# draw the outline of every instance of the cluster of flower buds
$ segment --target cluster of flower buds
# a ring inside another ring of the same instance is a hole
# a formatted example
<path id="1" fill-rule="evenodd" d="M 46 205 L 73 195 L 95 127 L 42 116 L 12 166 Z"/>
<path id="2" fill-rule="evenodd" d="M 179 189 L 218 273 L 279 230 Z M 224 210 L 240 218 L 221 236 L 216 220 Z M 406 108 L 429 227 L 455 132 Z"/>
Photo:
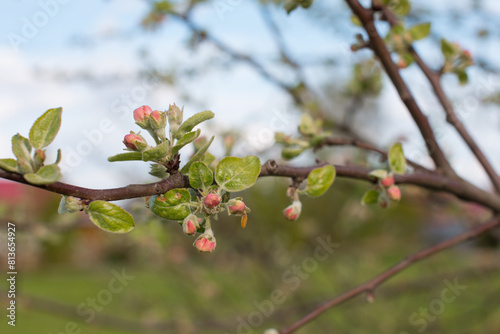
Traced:
<path id="1" fill-rule="evenodd" d="M 167 124 L 167 111 L 161 112 L 155 109 L 154 111 L 148 106 L 144 105 L 134 110 L 134 118 L 137 125 L 146 130 L 150 133 L 155 140 L 165 140 L 165 128 Z"/>
<path id="2" fill-rule="evenodd" d="M 216 246 L 216 240 L 214 236 L 213 232 L 211 229 L 207 229 L 204 233 L 199 236 L 194 243 L 194 246 L 201 252 L 206 252 L 210 253 L 213 252 Z"/>
<path id="3" fill-rule="evenodd" d="M 393 201 L 399 201 L 401 198 L 401 192 L 399 188 L 395 183 L 394 177 L 390 174 L 389 173 L 386 177 L 380 180 L 380 184 L 386 189 L 387 198 Z"/>

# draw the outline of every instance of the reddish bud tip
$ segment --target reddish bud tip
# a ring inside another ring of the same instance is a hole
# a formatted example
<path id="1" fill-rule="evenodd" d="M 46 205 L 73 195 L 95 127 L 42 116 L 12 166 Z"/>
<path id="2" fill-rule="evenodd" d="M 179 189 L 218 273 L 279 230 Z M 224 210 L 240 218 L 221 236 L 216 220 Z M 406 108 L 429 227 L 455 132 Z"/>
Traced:
<path id="1" fill-rule="evenodd" d="M 283 210 L 284 217 L 288 220 L 292 221 L 297 220 L 301 212 L 301 209 L 302 205 L 300 201 L 294 201 L 292 204 Z"/>
<path id="2" fill-rule="evenodd" d="M 149 116 L 152 111 L 152 109 L 148 106 L 144 105 L 134 110 L 134 118 L 136 122 L 144 122 L 144 118 L 148 116 Z"/>
<path id="3" fill-rule="evenodd" d="M 211 209 L 215 208 L 220 203 L 221 199 L 217 194 L 211 193 L 207 195 L 204 200 L 204 204 L 206 208 Z"/>
<path id="4" fill-rule="evenodd" d="M 143 146 L 140 144 L 145 144 L 145 143 L 142 139 L 142 138 L 135 134 L 131 134 L 133 133 L 125 135 L 123 143 L 125 144 L 125 146 L 133 150 L 139 150 L 139 147 Z"/>
<path id="5" fill-rule="evenodd" d="M 387 190 L 387 195 L 389 199 L 395 201 L 399 201 L 401 198 L 401 194 L 400 190 L 398 186 L 392 185 Z"/>
<path id="6" fill-rule="evenodd" d="M 194 244 L 195 247 L 201 252 L 213 252 L 216 246 L 216 241 L 214 236 L 210 234 L 204 234 L 197 238 L 197 239 Z"/>
<path id="7" fill-rule="evenodd" d="M 184 219 L 182 224 L 183 232 L 187 235 L 191 235 L 195 233 L 200 226 L 198 221 L 198 217 L 193 214 L 190 214 Z"/>
<path id="8" fill-rule="evenodd" d="M 157 122 L 160 123 L 161 119 L 160 111 L 156 110 L 152 112 L 150 116 Z"/>
<path id="9" fill-rule="evenodd" d="M 381 185 L 386 188 L 388 188 L 394 184 L 394 178 L 391 176 L 387 176 L 387 177 L 381 180 Z"/>
<path id="10" fill-rule="evenodd" d="M 398 64 L 397 62 L 398 68 L 403 69 L 407 67 L 408 67 L 408 63 L 403 59 L 399 59 Z"/>
<path id="11" fill-rule="evenodd" d="M 232 214 L 239 215 L 244 213 L 245 211 L 245 207 L 246 207 L 244 202 L 240 200 L 232 200 L 228 203 L 229 205 L 228 210 L 229 208 L 229 213 Z"/>

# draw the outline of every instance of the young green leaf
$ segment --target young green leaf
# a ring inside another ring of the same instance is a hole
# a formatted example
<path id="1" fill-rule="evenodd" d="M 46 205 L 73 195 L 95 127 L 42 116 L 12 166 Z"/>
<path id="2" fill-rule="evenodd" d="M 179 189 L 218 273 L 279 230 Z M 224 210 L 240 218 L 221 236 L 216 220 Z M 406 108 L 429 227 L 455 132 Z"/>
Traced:
<path id="1" fill-rule="evenodd" d="M 62 108 L 55 108 L 48 110 L 41 116 L 37 119 L 33 125 L 30 130 L 29 136 L 31 143 L 36 149 L 40 149 L 46 147 L 53 141 L 57 134 L 59 130 L 61 123 Z"/>
<path id="2" fill-rule="evenodd" d="M 170 142 L 167 140 L 156 146 L 143 152 L 142 153 L 142 160 L 145 161 L 152 161 L 159 160 L 166 157 L 169 154 L 170 150 Z"/>
<path id="3" fill-rule="evenodd" d="M 214 117 L 214 113 L 210 111 L 206 110 L 205 110 L 194 115 L 189 118 L 178 127 L 176 134 L 176 138 L 178 139 L 182 138 L 185 134 L 189 132 L 197 125 L 201 123 Z"/>
<path id="4" fill-rule="evenodd" d="M 35 173 L 28 173 L 23 175 L 26 180 L 27 181 L 32 184 L 41 185 L 45 185 L 54 183 L 59 181 L 63 177 L 58 166 L 54 164 L 43 166 Z"/>
<path id="5" fill-rule="evenodd" d="M 468 80 L 468 76 L 465 70 L 459 69 L 458 69 L 454 71 L 457 76 L 457 77 L 459 81 L 460 85 L 464 85 L 467 84 Z"/>
<path id="6" fill-rule="evenodd" d="M 196 161 L 200 160 L 201 158 L 206 152 L 210 146 L 214 139 L 213 135 L 210 140 L 192 156 L 190 160 L 182 167 L 181 172 L 185 174 L 186 173 L 188 173 L 190 166 Z"/>
<path id="7" fill-rule="evenodd" d="M 393 145 L 390 147 L 388 155 L 389 165 L 392 172 L 398 174 L 404 174 L 406 169 L 406 160 L 404 156 L 401 143 L 397 143 Z"/>
<path id="8" fill-rule="evenodd" d="M 17 161 L 13 159 L 0 159 L 0 168 L 5 170 L 9 172 L 18 172 L 17 163 Z"/>
<path id="9" fill-rule="evenodd" d="M 182 220 L 191 213 L 190 207 L 185 204 L 191 201 L 191 195 L 187 189 L 173 189 L 162 195 L 158 195 L 152 196 L 149 202 L 149 206 L 151 210 L 155 215 L 165 219 L 176 220 Z"/>
<path id="10" fill-rule="evenodd" d="M 186 133 L 182 138 L 178 140 L 176 144 L 172 149 L 172 155 L 176 154 L 181 148 L 195 140 L 200 135 L 201 131 L 200 129 L 196 129 L 198 130 Z"/>
<path id="11" fill-rule="evenodd" d="M 98 227 L 106 231 L 114 233 L 126 233 L 131 231 L 136 226 L 132 215 L 122 208 L 114 204 L 104 201 L 98 200 L 90 203 L 87 209 L 90 220 Z"/>
<path id="12" fill-rule="evenodd" d="M 19 159 L 25 159 L 29 161 L 31 161 L 31 155 L 32 147 L 29 140 L 18 133 L 12 137 L 12 150 L 15 156 Z"/>
<path id="13" fill-rule="evenodd" d="M 428 23 L 424 23 L 416 25 L 408 29 L 408 31 L 414 41 L 423 39 L 423 38 L 427 37 L 430 33 L 431 24 L 427 22 Z"/>
<path id="14" fill-rule="evenodd" d="M 109 162 L 125 161 L 129 161 L 140 160 L 142 161 L 142 153 L 140 152 L 126 152 L 124 153 L 117 154 L 115 155 L 107 158 Z"/>
<path id="15" fill-rule="evenodd" d="M 259 158 L 255 156 L 248 156 L 244 158 L 230 157 L 226 157 L 219 162 L 216 168 L 215 179 L 220 188 L 229 192 L 235 192 L 244 190 L 254 185 L 260 173 L 261 166 Z"/>
<path id="16" fill-rule="evenodd" d="M 285 159 L 289 160 L 295 158 L 307 149 L 307 147 L 286 147 L 288 148 L 283 148 L 282 153 L 282 157 Z"/>
<path id="17" fill-rule="evenodd" d="M 189 179 L 191 187 L 197 189 L 201 189 L 206 190 L 213 182 L 213 172 L 205 163 L 201 162 L 194 162 L 189 169 Z"/>
<path id="18" fill-rule="evenodd" d="M 310 115 L 306 114 L 302 115 L 298 130 L 302 135 L 307 136 L 311 136 L 317 133 L 318 131 L 317 125 L 314 120 Z"/>
<path id="19" fill-rule="evenodd" d="M 387 177 L 388 173 L 386 170 L 382 169 L 377 169 L 370 172 L 369 175 L 375 177 L 379 179 L 385 179 Z"/>
<path id="20" fill-rule="evenodd" d="M 391 0 L 389 3 L 390 7 L 394 12 L 395 14 L 403 16 L 407 15 L 410 11 L 411 9 L 411 5 L 409 1 L 410 0 Z"/>
<path id="21" fill-rule="evenodd" d="M 364 194 L 362 199 L 361 202 L 364 205 L 377 204 L 378 202 L 379 192 L 375 190 L 371 189 L 372 190 L 369 190 Z"/>
<path id="22" fill-rule="evenodd" d="M 303 192 L 312 197 L 316 197 L 320 196 L 325 193 L 334 181 L 336 175 L 336 171 L 334 165 L 325 165 L 325 166 L 315 169 L 309 173 L 307 180 L 307 186 Z"/>
<path id="23" fill-rule="evenodd" d="M 441 39 L 441 50 L 446 60 L 448 60 L 450 59 L 459 51 L 458 48 L 451 43 L 449 42 L 445 39 Z"/>

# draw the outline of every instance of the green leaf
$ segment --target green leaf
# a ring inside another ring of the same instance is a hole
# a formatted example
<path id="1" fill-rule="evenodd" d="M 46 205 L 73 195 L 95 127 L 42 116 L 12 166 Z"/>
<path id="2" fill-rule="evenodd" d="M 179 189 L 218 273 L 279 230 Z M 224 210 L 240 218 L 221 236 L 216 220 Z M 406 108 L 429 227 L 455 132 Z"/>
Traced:
<path id="1" fill-rule="evenodd" d="M 182 138 L 178 140 L 176 144 L 172 149 L 172 155 L 176 154 L 181 148 L 195 140 L 195 139 L 199 137 L 201 130 L 197 128 L 197 131 L 194 131 L 186 133 Z"/>
<path id="2" fill-rule="evenodd" d="M 317 133 L 318 131 L 316 124 L 314 120 L 310 115 L 306 114 L 304 114 L 301 118 L 300 124 L 298 129 L 301 134 L 307 136 L 311 136 Z"/>
<path id="3" fill-rule="evenodd" d="M 351 15 L 351 22 L 355 25 L 361 27 L 362 25 L 361 21 L 359 19 L 356 15 Z"/>
<path id="4" fill-rule="evenodd" d="M 460 85 L 464 85 L 468 83 L 468 76 L 465 70 L 455 70 L 455 72 L 459 81 Z"/>
<path id="5" fill-rule="evenodd" d="M 285 0 L 284 7 L 285 11 L 286 9 L 287 14 L 289 14 L 297 8 L 298 8 L 299 5 L 298 0 Z"/>
<path id="6" fill-rule="evenodd" d="M 409 1 L 410 0 L 392 0 L 390 6 L 392 10 L 393 10 L 395 14 L 403 16 L 407 15 L 410 11 L 411 9 L 411 5 Z"/>
<path id="7" fill-rule="evenodd" d="M 182 167 L 181 172 L 185 174 L 186 173 L 188 173 L 190 166 L 196 161 L 200 160 L 203 155 L 207 151 L 214 139 L 214 136 L 212 136 L 210 140 L 192 156 L 190 160 Z"/>
<path id="8" fill-rule="evenodd" d="M 0 168 L 5 170 L 9 172 L 18 172 L 17 163 L 17 161 L 13 159 L 0 159 Z"/>
<path id="9" fill-rule="evenodd" d="M 33 173 L 35 172 L 32 164 L 33 162 L 31 158 L 18 158 L 17 163 L 18 168 L 18 172 L 22 174 Z"/>
<path id="10" fill-rule="evenodd" d="M 155 215 L 165 219 L 176 220 L 182 220 L 186 217 L 191 213 L 190 207 L 185 204 L 191 202 L 191 195 L 187 189 L 173 189 L 162 195 L 156 195 L 151 198 L 149 204 L 150 209 Z"/>
<path id="11" fill-rule="evenodd" d="M 441 39 L 441 50 L 446 60 L 451 59 L 458 51 L 456 47 L 445 39 Z"/>
<path id="12" fill-rule="evenodd" d="M 170 174 L 166 172 L 166 168 L 165 166 L 160 164 L 154 163 L 155 164 L 151 164 L 151 169 L 149 173 L 149 174 L 159 178 L 162 179 L 167 178 L 169 175 Z"/>
<path id="13" fill-rule="evenodd" d="M 131 231 L 136 226 L 132 215 L 122 208 L 112 203 L 99 200 L 90 203 L 88 207 L 88 214 L 91 221 L 98 227 L 106 231 L 114 233 L 126 233 Z"/>
<path id="14" fill-rule="evenodd" d="M 143 152 L 142 153 L 142 160 L 145 161 L 154 161 L 159 160 L 166 157 L 169 154 L 170 150 L 170 142 L 167 140 L 156 146 Z"/>
<path id="15" fill-rule="evenodd" d="M 202 189 L 204 190 L 210 186 L 213 182 L 213 172 L 205 163 L 201 162 L 194 162 L 189 169 L 189 179 L 191 187 L 198 189 Z"/>
<path id="16" fill-rule="evenodd" d="M 408 31 L 412 37 L 413 40 L 420 40 L 428 36 L 430 33 L 431 24 L 429 22 L 416 25 L 408 29 Z"/>
<path id="17" fill-rule="evenodd" d="M 369 175 L 375 177 L 379 179 L 384 179 L 388 176 L 388 172 L 386 170 L 382 169 L 377 169 L 370 172 Z"/>
<path id="18" fill-rule="evenodd" d="M 259 158 L 255 156 L 248 156 L 244 158 L 230 157 L 226 157 L 219 162 L 216 168 L 215 179 L 220 188 L 229 192 L 235 192 L 244 190 L 254 185 L 260 173 L 261 166 Z"/>
<path id="19" fill-rule="evenodd" d="M 392 172 L 398 174 L 404 174 L 406 169 L 406 160 L 404 156 L 401 143 L 397 143 L 393 145 L 390 147 L 388 155 L 389 165 Z"/>
<path id="20" fill-rule="evenodd" d="M 306 150 L 309 147 L 290 147 L 286 148 L 283 148 L 282 152 L 282 156 L 283 158 L 288 160 L 292 159 L 296 157 Z"/>
<path id="21" fill-rule="evenodd" d="M 177 130 L 176 134 L 176 138 L 178 139 L 182 138 L 185 134 L 189 132 L 197 125 L 201 123 L 214 117 L 214 113 L 210 111 L 206 110 L 192 116 L 182 123 Z"/>
<path id="22" fill-rule="evenodd" d="M 59 181 L 63 177 L 58 166 L 54 164 L 43 166 L 35 173 L 28 173 L 23 175 L 26 180 L 27 181 L 32 184 L 41 185 L 45 185 L 54 183 Z"/>
<path id="23" fill-rule="evenodd" d="M 336 175 L 336 171 L 334 165 L 326 165 L 322 167 L 315 169 L 309 173 L 307 180 L 307 187 L 303 192 L 312 197 L 316 197 L 320 196 L 325 193 L 334 181 Z"/>
<path id="24" fill-rule="evenodd" d="M 364 194 L 362 199 L 361 202 L 364 205 L 377 204 L 378 202 L 379 192 L 375 190 L 371 189 L 372 190 L 369 190 Z"/>
<path id="25" fill-rule="evenodd" d="M 53 141 L 57 134 L 59 130 L 61 123 L 62 108 L 56 108 L 48 110 L 41 116 L 37 119 L 33 125 L 30 130 L 29 136 L 31 143 L 35 148 L 39 149 L 43 148 L 47 146 Z"/>
<path id="26" fill-rule="evenodd" d="M 29 161 L 31 161 L 31 155 L 32 147 L 29 140 L 18 133 L 12 137 L 12 150 L 15 156 L 19 159 L 25 159 Z"/>
<path id="27" fill-rule="evenodd" d="M 110 157 L 109 156 L 107 160 L 110 162 L 125 161 L 131 161 L 138 160 L 142 161 L 142 153 L 140 152 L 126 152 L 124 153 L 117 154 L 115 155 Z"/>

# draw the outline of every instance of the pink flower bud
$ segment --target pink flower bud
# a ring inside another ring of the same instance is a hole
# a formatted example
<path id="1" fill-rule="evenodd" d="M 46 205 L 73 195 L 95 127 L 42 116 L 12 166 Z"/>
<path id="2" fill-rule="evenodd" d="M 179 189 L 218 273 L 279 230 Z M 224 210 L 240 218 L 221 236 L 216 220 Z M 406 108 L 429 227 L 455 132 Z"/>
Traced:
<path id="1" fill-rule="evenodd" d="M 246 208 L 245 203 L 241 200 L 237 199 L 233 199 L 228 202 L 228 210 L 229 214 L 240 215 L 244 213 Z"/>
<path id="2" fill-rule="evenodd" d="M 220 196 L 216 195 L 218 194 L 210 193 L 205 197 L 204 202 L 205 207 L 209 209 L 212 209 L 219 205 L 219 204 L 221 200 Z"/>
<path id="3" fill-rule="evenodd" d="M 393 185 L 394 184 L 394 180 L 393 176 L 389 176 L 391 175 L 388 176 L 381 180 L 381 185 L 386 188 L 387 188 Z"/>
<path id="4" fill-rule="evenodd" d="M 150 116 L 157 122 L 160 123 L 161 119 L 160 111 L 156 110 L 152 112 Z"/>
<path id="5" fill-rule="evenodd" d="M 301 212 L 302 205 L 300 201 L 293 201 L 292 204 L 283 210 L 284 217 L 288 220 L 292 221 L 297 220 Z"/>
<path id="6" fill-rule="evenodd" d="M 132 133 L 125 135 L 123 143 L 125 144 L 125 146 L 133 150 L 139 151 L 143 150 L 147 147 L 147 143 L 143 140 L 143 138 L 136 134 Z"/>
<path id="7" fill-rule="evenodd" d="M 199 227 L 198 219 L 199 218 L 192 214 L 189 214 L 184 220 L 182 224 L 182 226 L 183 230 L 186 235 L 191 235 L 195 233 Z"/>
<path id="8" fill-rule="evenodd" d="M 152 111 L 152 109 L 148 106 L 144 105 L 134 110 L 134 118 L 136 122 L 140 122 L 143 123 L 145 118 L 145 117 L 149 116 Z"/>
<path id="9" fill-rule="evenodd" d="M 401 194 L 400 190 L 398 186 L 392 185 L 387 190 L 387 195 L 389 199 L 395 201 L 399 201 L 401 198 Z"/>
<path id="10" fill-rule="evenodd" d="M 195 247 L 201 252 L 213 252 L 216 246 L 216 242 L 215 238 L 212 233 L 205 233 L 197 238 L 194 244 Z"/>

